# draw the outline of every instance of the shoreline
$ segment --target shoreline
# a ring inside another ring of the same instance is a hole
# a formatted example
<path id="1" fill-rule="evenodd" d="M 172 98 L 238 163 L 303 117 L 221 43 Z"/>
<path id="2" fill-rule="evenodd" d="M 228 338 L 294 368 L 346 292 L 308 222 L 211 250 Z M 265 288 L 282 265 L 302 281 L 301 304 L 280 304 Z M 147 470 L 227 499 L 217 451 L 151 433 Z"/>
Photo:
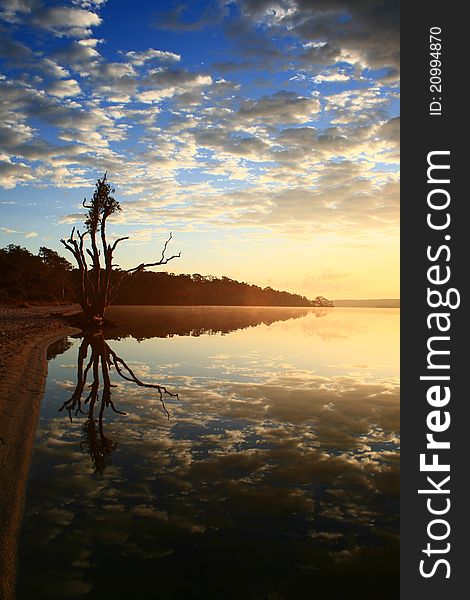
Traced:
<path id="1" fill-rule="evenodd" d="M 66 322 L 66 317 L 81 311 L 77 305 L 21 308 L 0 307 L 0 349 L 2 356 L 0 364 L 0 569 L 0 600 L 11 600 L 15 598 L 17 540 L 21 527 L 25 497 L 41 402 L 44 394 L 47 372 L 47 350 L 51 344 L 65 336 L 79 333 L 80 329 L 72 327 Z"/>

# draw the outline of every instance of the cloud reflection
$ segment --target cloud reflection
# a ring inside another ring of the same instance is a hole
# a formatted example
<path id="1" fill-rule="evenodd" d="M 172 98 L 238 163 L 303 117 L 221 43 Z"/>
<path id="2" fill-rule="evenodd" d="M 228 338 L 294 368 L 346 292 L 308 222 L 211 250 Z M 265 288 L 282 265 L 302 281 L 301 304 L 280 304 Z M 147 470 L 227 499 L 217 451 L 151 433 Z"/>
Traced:
<path id="1" fill-rule="evenodd" d="M 180 362 L 187 370 L 181 375 L 173 357 L 161 361 L 157 349 L 168 340 L 152 340 L 155 360 L 142 358 L 140 344 L 130 340 L 114 343 L 116 353 L 128 349 L 127 364 L 149 383 L 163 382 L 180 395 L 168 401 L 169 421 L 153 391 L 122 380 L 113 391 L 113 400 L 127 416 L 109 413 L 107 427 L 116 445 L 112 464 L 98 477 L 80 447 L 82 433 L 78 422 L 68 423 L 56 415 L 42 422 L 34 462 L 22 548 L 22 565 L 44 597 L 96 597 L 100 594 L 151 593 L 157 577 L 164 597 L 301 598 L 312 588 L 325 597 L 372 598 L 363 585 L 380 580 L 384 597 L 397 598 L 399 459 L 399 392 L 397 374 L 380 375 L 388 350 L 376 353 L 376 365 L 368 358 L 368 370 L 346 375 L 317 370 L 304 368 L 300 359 L 282 347 L 266 355 L 253 350 L 254 336 L 274 336 L 278 327 L 287 343 L 312 354 L 306 316 L 230 335 L 182 339 Z M 70 371 L 52 367 L 57 382 L 70 377 Z M 338 344 L 318 336 L 318 354 L 328 351 L 327 344 Z M 71 393 L 54 384 L 50 394 L 62 399 Z M 188 367 L 194 342 L 199 353 L 199 363 Z M 57 361 L 67 365 L 76 345 Z M 357 363 L 364 364 L 364 351 L 357 344 Z M 111 579 L 102 568 L 118 564 Z M 367 318 L 351 330 L 368 330 Z M 123 570 L 131 571 L 133 584 L 125 582 Z M 361 336 L 344 328 L 347 339 Z M 40 548 L 48 557 L 37 560 Z"/>

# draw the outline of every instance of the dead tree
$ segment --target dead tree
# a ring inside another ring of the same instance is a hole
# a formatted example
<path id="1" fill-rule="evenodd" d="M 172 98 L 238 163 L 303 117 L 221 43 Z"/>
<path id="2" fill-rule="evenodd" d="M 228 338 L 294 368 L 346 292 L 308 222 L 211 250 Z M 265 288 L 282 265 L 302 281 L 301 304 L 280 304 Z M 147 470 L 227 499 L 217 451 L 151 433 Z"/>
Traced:
<path id="1" fill-rule="evenodd" d="M 85 221 L 85 229 L 82 233 L 74 227 L 69 238 L 60 240 L 67 250 L 71 252 L 77 264 L 79 275 L 79 287 L 78 291 L 79 301 L 86 319 L 90 325 L 102 325 L 106 309 L 115 297 L 123 280 L 128 276 L 139 272 L 148 267 L 163 266 L 175 258 L 181 257 L 181 253 L 167 257 L 166 253 L 168 245 L 172 238 L 171 232 L 163 247 L 160 259 L 150 263 L 142 263 L 135 267 L 125 270 L 115 271 L 113 261 L 114 253 L 119 243 L 130 238 L 127 236 L 116 239 L 112 244 L 108 243 L 106 230 L 107 220 L 112 214 L 122 210 L 120 204 L 112 195 L 115 191 L 107 181 L 107 172 L 102 179 L 98 179 L 94 193 L 90 201 L 84 200 L 83 205 L 88 211 Z M 90 248 L 85 246 L 86 237 L 88 235 Z"/>

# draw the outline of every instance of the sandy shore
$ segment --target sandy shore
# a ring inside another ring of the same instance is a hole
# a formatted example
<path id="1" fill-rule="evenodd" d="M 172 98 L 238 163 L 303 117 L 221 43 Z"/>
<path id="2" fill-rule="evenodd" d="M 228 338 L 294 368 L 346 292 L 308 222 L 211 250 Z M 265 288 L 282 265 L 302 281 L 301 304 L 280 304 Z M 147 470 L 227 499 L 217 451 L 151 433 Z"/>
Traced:
<path id="1" fill-rule="evenodd" d="M 36 431 L 40 404 L 44 391 L 47 372 L 46 350 L 50 344 L 64 336 L 80 332 L 68 325 L 64 317 L 79 311 L 78 305 L 47 306 L 24 308 L 13 308 L 0 306 L 0 596 L 1 600 L 12 600 L 15 596 L 16 562 L 16 546 L 21 524 L 24 501 Z"/>

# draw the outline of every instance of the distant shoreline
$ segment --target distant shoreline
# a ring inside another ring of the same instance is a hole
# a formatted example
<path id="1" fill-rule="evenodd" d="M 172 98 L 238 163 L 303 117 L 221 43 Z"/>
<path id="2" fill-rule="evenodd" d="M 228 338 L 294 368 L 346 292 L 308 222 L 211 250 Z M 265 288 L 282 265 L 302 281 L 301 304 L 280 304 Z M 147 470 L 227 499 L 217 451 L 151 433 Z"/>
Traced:
<path id="1" fill-rule="evenodd" d="M 400 299 L 339 299 L 337 300 L 332 300 L 335 307 L 346 307 L 369 308 L 400 308 Z"/>
<path id="2" fill-rule="evenodd" d="M 191 303 L 183 304 L 147 303 L 115 303 L 110 305 L 109 308 L 118 307 L 135 307 L 142 308 L 146 307 L 177 308 L 254 308 L 258 309 L 265 308 L 280 308 L 293 309 L 297 308 L 302 309 L 308 308 L 313 309 L 325 309 L 347 307 L 380 308 L 400 308 L 400 299 L 341 299 L 339 300 L 332 300 L 333 306 L 326 305 L 304 304 L 237 304 Z M 0 316 L 6 311 L 24 310 L 25 312 L 30 311 L 56 311 L 60 314 L 64 308 L 72 306 L 79 306 L 74 304 L 60 305 L 54 302 L 49 303 L 45 302 L 39 303 L 22 301 L 17 303 L 0 304 Z M 76 312 L 81 312 L 78 308 Z"/>

